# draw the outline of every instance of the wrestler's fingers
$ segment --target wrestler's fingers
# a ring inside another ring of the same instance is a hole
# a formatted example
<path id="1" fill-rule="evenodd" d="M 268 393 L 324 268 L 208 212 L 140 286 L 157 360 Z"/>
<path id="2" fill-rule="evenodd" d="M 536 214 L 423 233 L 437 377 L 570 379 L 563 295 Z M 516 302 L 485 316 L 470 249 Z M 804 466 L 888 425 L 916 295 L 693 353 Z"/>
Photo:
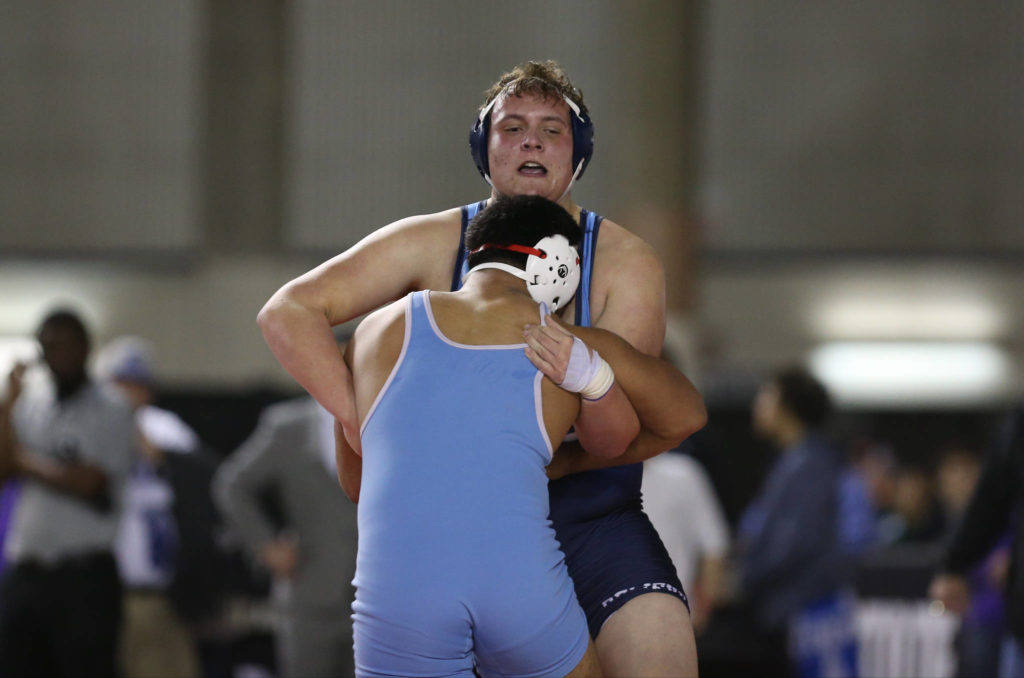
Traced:
<path id="1" fill-rule="evenodd" d="M 527 347 L 537 359 L 530 359 L 542 372 L 556 383 L 560 383 L 565 378 L 568 362 L 563 355 L 551 351 L 545 346 L 539 342 L 535 336 L 530 335 L 526 336 Z"/>
<path id="2" fill-rule="evenodd" d="M 544 375 L 557 383 L 563 379 L 563 375 L 558 372 L 550 363 L 545 360 L 534 350 L 530 346 L 524 347 L 524 353 L 531 362 Z"/>
<path id="3" fill-rule="evenodd" d="M 566 352 L 571 349 L 572 340 L 572 336 L 564 333 L 552 332 L 548 326 L 528 326 L 526 332 L 531 335 L 535 336 L 550 350 L 554 352 Z"/>
<path id="4" fill-rule="evenodd" d="M 543 343 L 535 332 L 524 332 L 524 338 L 529 347 L 545 360 L 549 362 L 552 360 L 556 353 Z"/>

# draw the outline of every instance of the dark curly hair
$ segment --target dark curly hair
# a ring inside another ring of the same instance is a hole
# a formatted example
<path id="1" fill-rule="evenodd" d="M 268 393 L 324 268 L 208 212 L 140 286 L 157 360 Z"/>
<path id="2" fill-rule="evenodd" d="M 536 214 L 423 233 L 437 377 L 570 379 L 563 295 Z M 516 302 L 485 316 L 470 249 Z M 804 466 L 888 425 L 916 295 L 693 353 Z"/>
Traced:
<path id="1" fill-rule="evenodd" d="M 575 219 L 557 203 L 538 196 L 503 196 L 494 200 L 474 218 L 467 228 L 465 238 L 465 248 L 468 253 L 485 244 L 513 244 L 531 247 L 546 236 L 563 235 L 577 249 L 581 238 L 581 230 Z M 470 268 L 484 262 L 501 262 L 525 269 L 527 254 L 498 249 L 487 249 L 469 255 L 467 261 Z"/>

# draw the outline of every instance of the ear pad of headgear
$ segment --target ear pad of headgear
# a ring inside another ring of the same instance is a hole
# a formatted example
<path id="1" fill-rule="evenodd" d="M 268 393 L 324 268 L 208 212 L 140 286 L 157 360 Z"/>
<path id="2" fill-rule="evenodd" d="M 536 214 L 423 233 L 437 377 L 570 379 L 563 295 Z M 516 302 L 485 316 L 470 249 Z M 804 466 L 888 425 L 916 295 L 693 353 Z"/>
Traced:
<path id="1" fill-rule="evenodd" d="M 594 127 L 590 118 L 569 97 L 563 97 L 570 108 L 573 138 L 573 155 L 572 164 L 574 172 L 579 168 L 576 178 L 581 177 L 593 154 Z M 494 97 L 479 113 L 470 131 L 469 142 L 472 158 L 479 172 L 489 183 L 488 141 L 490 122 L 490 113 L 498 97 Z"/>
<path id="2" fill-rule="evenodd" d="M 470 131 L 469 140 L 471 155 L 479 173 L 490 183 L 489 176 L 488 149 L 488 139 L 490 123 L 490 112 L 498 97 L 494 97 L 479 113 Z"/>
<path id="3" fill-rule="evenodd" d="M 533 254 L 528 256 L 525 268 L 525 278 L 531 297 L 538 303 L 545 302 L 552 312 L 567 305 L 577 290 L 581 277 L 579 256 L 576 250 L 563 235 L 556 235 L 543 238 L 535 245 L 535 249 L 541 251 L 541 257 Z"/>

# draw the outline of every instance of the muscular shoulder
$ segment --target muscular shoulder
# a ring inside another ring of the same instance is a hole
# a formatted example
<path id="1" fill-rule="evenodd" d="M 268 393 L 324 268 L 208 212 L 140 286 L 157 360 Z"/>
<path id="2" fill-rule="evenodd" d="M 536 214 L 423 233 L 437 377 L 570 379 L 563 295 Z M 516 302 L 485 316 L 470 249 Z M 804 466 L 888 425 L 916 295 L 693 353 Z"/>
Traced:
<path id="1" fill-rule="evenodd" d="M 386 339 L 389 334 L 404 333 L 404 317 L 405 309 L 409 301 L 408 296 L 386 305 L 369 314 L 359 323 L 352 337 L 353 343 L 374 344 Z"/>
<path id="2" fill-rule="evenodd" d="M 379 392 L 400 356 L 405 334 L 405 310 L 409 302 L 407 297 L 390 304 L 368 315 L 358 326 L 347 348 L 346 357 L 351 367 L 358 411 L 362 420 L 374 399 Z"/>
<path id="3" fill-rule="evenodd" d="M 615 222 L 606 219 L 602 222 L 595 253 L 591 300 L 594 325 L 616 332 L 638 349 L 653 355 L 660 353 L 665 331 L 665 278 L 663 266 L 655 250 L 641 238 Z"/>
<path id="4" fill-rule="evenodd" d="M 405 327 L 405 310 L 409 302 L 408 295 L 371 313 L 360 322 L 355 331 L 348 347 L 354 376 L 358 378 L 362 374 L 371 374 L 390 369 L 396 361 L 404 339 Z"/>
<path id="5" fill-rule="evenodd" d="M 595 253 L 595 277 L 602 273 L 611 294 L 619 290 L 626 282 L 639 282 L 645 287 L 664 285 L 664 272 L 661 260 L 654 248 L 637 235 L 611 220 L 606 219 L 602 222 Z"/>

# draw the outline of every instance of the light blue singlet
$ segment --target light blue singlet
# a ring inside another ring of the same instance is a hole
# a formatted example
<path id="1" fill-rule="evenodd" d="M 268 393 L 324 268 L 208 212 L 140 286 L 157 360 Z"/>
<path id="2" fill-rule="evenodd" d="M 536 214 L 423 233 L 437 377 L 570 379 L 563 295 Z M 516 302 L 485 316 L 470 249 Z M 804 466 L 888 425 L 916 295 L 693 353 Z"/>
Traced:
<path id="1" fill-rule="evenodd" d="M 364 421 L 362 486 L 359 507 L 359 546 L 353 610 L 358 675 L 471 676 L 475 658 L 482 676 L 564 676 L 580 661 L 587 647 L 588 629 L 550 523 L 545 467 L 552 454 L 541 412 L 540 373 L 523 354 L 523 345 L 469 346 L 449 341 L 436 327 L 426 291 L 405 297 L 405 340 L 398 361 Z"/>

